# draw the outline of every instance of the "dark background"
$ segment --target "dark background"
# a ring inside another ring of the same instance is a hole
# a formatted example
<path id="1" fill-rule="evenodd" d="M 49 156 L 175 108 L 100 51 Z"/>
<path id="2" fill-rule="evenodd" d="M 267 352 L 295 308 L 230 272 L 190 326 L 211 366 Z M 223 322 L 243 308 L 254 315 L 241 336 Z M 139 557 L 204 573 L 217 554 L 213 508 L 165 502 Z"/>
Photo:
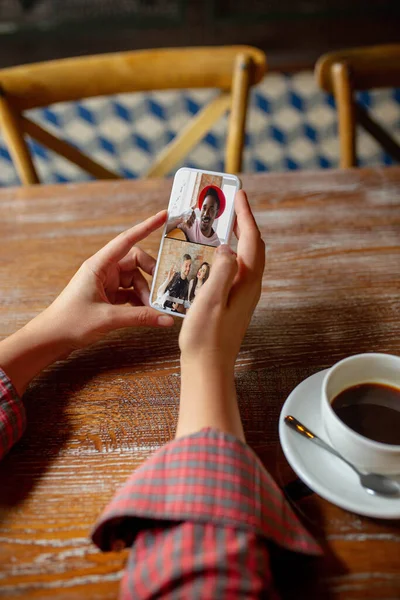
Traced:
<path id="1" fill-rule="evenodd" d="M 250 44 L 259 47 L 267 52 L 270 68 L 288 72 L 304 68 L 311 68 L 319 55 L 329 50 L 357 45 L 400 42 L 400 0 L 239 0 L 0 0 L 0 67 L 68 56 L 143 48 L 203 45 Z"/>

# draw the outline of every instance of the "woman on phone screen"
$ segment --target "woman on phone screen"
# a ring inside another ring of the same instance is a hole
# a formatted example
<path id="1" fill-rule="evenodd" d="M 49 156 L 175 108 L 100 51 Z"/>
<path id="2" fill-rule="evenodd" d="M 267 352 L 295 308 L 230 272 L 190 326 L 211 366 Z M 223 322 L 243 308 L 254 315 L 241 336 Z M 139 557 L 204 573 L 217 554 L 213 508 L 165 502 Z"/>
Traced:
<path id="1" fill-rule="evenodd" d="M 210 272 L 210 266 L 208 262 L 203 262 L 199 268 L 197 272 L 195 277 L 191 280 L 189 284 L 188 295 L 188 302 L 192 303 L 196 295 L 201 288 L 207 280 L 209 276 Z"/>

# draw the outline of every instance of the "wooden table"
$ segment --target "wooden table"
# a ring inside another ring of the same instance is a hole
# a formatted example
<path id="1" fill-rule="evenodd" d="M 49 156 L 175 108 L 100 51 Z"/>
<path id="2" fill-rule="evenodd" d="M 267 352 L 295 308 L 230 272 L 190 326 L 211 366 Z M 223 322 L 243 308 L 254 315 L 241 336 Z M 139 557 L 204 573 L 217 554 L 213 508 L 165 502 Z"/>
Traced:
<path id="1" fill-rule="evenodd" d="M 100 554 L 88 540 L 88 533 L 98 514 L 131 471 L 173 435 L 176 420 L 179 383 L 178 323 L 173 331 L 122 331 L 44 372 L 31 386 L 26 396 L 29 424 L 25 437 L 0 464 L 0 596 L 11 598 L 114 599 L 127 553 Z M 307 376 L 354 352 L 373 351 L 400 353 L 400 168 L 247 176 L 242 177 L 267 245 L 267 261 L 262 298 L 238 359 L 238 388 L 248 440 L 281 485 L 295 478 L 280 450 L 277 432 L 279 410 L 291 389 Z M 9 335 L 44 308 L 62 288 L 83 260 L 117 233 L 168 204 L 170 181 L 128 181 L 0 190 L 0 336 Z M 395 599 L 400 597 L 400 524 L 358 517 L 312 494 L 295 501 L 300 514 L 326 547 L 326 557 L 319 561 L 294 558 L 290 567 L 297 574 L 291 577 L 286 597 Z M 156 254 L 158 238 L 155 234 L 143 244 L 145 249 Z"/>

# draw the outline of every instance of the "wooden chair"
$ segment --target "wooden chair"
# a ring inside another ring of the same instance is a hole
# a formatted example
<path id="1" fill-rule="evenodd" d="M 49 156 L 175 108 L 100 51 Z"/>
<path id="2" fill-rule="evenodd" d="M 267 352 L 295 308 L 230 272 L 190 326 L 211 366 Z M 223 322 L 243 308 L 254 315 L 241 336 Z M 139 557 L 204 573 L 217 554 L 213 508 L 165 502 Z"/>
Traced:
<path id="1" fill-rule="evenodd" d="M 95 178 L 112 179 L 121 177 L 95 162 L 64 140 L 58 138 L 38 124 L 23 115 L 25 110 L 67 101 L 75 101 L 86 98 L 129 92 L 193 88 L 219 88 L 219 94 L 185 126 L 183 130 L 160 154 L 144 176 L 149 177 L 163 176 L 170 172 L 204 136 L 216 120 L 230 109 L 230 116 L 226 145 L 225 170 L 234 173 L 240 171 L 241 167 L 249 88 L 260 81 L 266 72 L 266 57 L 262 51 L 246 46 L 175 49 L 147 50 L 65 59 L 15 67 L 0 70 L 0 126 L 21 181 L 25 185 L 39 183 L 39 179 L 25 140 L 26 135 L 76 164 Z"/>
<path id="2" fill-rule="evenodd" d="M 357 162 L 356 155 L 356 126 L 357 122 L 379 142 L 383 147 L 395 160 L 400 161 L 400 147 L 390 135 L 369 115 L 368 111 L 359 105 L 355 99 L 355 92 L 374 88 L 393 87 L 400 87 L 400 44 L 351 49 L 329 53 L 322 56 L 316 64 L 315 72 L 318 83 L 326 92 L 334 94 L 337 106 L 340 144 L 340 167 L 345 168 L 355 166 Z"/>

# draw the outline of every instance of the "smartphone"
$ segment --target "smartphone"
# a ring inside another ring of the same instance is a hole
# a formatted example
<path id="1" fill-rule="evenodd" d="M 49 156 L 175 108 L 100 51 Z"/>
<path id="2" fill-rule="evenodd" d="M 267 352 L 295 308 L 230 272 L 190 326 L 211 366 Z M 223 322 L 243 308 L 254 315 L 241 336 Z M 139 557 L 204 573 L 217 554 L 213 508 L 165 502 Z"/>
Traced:
<path id="1" fill-rule="evenodd" d="M 158 310 L 175 316 L 184 317 L 202 286 L 206 284 L 211 271 L 216 248 L 221 244 L 229 244 L 235 219 L 234 204 L 235 193 L 241 188 L 241 182 L 235 175 L 187 168 L 180 168 L 174 177 L 168 209 L 168 215 L 161 242 L 150 295 L 150 305 Z"/>

